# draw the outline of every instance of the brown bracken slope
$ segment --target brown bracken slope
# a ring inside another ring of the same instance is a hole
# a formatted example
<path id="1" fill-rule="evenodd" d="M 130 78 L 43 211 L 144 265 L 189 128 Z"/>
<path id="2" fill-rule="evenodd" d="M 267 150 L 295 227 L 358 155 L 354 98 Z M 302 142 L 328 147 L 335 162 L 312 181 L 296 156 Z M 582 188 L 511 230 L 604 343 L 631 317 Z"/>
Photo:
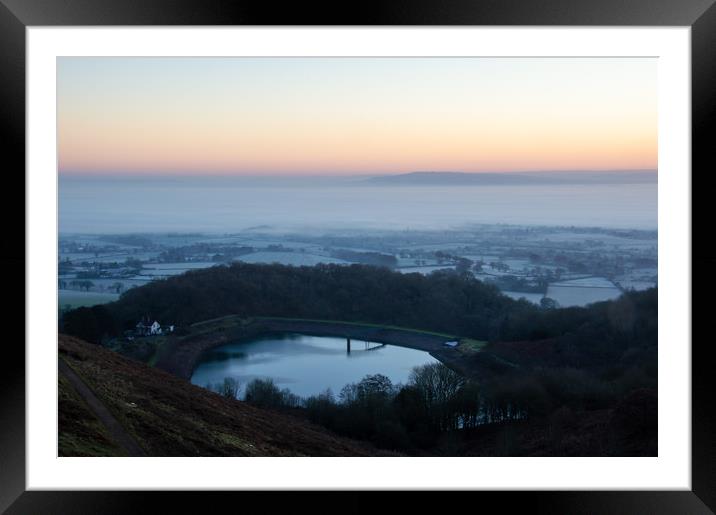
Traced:
<path id="1" fill-rule="evenodd" d="M 66 335 L 59 335 L 59 358 L 69 365 L 134 440 L 151 456 L 359 456 L 388 455 L 363 443 L 336 436 L 323 429 L 287 414 L 258 409 L 239 401 L 226 398 L 171 375 L 103 348 Z M 59 383 L 59 455 L 64 456 L 102 456 L 127 454 L 111 437 L 94 412 L 62 374 Z"/>

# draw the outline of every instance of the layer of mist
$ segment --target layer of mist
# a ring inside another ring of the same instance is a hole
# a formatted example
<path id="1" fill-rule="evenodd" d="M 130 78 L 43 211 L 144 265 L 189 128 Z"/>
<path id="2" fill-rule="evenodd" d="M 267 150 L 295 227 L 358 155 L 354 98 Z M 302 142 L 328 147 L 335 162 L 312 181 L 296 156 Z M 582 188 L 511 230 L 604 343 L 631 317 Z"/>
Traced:
<path id="1" fill-rule="evenodd" d="M 365 177 L 170 177 L 98 178 L 61 176 L 59 183 L 59 230 L 66 233 L 112 233 L 166 231 L 195 231 L 232 232 L 260 226 L 277 230 L 364 229 L 449 229 L 474 224 L 569 225 L 590 227 L 657 229 L 657 184 L 655 180 L 629 183 L 612 180 L 572 183 L 459 184 L 418 185 L 414 184 L 381 185 Z"/>

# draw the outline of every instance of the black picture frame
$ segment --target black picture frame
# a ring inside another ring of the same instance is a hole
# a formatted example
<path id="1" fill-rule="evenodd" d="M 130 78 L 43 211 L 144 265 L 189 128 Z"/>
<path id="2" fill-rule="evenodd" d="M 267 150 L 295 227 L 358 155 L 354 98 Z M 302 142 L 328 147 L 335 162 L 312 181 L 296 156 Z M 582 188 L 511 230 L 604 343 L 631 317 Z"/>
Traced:
<path id="1" fill-rule="evenodd" d="M 491 492 L 451 493 L 450 506 L 469 494 L 471 503 L 498 502 L 501 510 L 528 506 L 531 513 L 714 513 L 716 506 L 716 423 L 711 395 L 715 391 L 709 337 L 696 337 L 704 326 L 709 302 L 696 302 L 701 293 L 708 293 L 715 281 L 707 275 L 716 262 L 706 238 L 696 240 L 697 228 L 709 223 L 710 215 L 700 198 L 711 193 L 708 183 L 709 174 L 716 170 L 715 155 L 710 137 L 716 125 L 716 7 L 713 0 L 477 0 L 443 1 L 403 0 L 381 3 L 366 1 L 351 3 L 290 2 L 279 7 L 269 2 L 230 0 L 147 0 L 140 2 L 109 0 L 0 0 L 0 113 L 6 189 L 5 220 L 14 222 L 23 206 L 12 205 L 11 197 L 23 204 L 25 157 L 25 28 L 31 26 L 142 25 L 464 25 L 691 26 L 692 122 L 692 275 L 700 279 L 692 288 L 692 342 L 673 342 L 692 346 L 692 491 L 547 492 Z M 25 491 L 25 352 L 19 340 L 24 337 L 19 301 L 12 312 L 9 306 L 4 318 L 8 325 L 21 330 L 17 337 L 5 339 L 0 367 L 0 510 L 9 513 L 115 513 L 140 512 L 152 509 L 151 500 L 160 502 L 167 512 L 167 494 L 127 492 L 51 492 Z M 14 243 L 0 258 L 6 270 L 16 271 L 25 265 L 25 226 L 7 223 L 7 238 Z M 350 501 L 342 500 L 344 511 L 374 511 L 376 494 L 350 492 Z M 268 513 L 273 502 L 283 502 L 283 495 L 251 493 Z M 205 502 L 183 492 L 171 499 L 188 510 Z M 444 501 L 418 493 L 410 497 L 424 507 Z M 21 292 L 20 274 L 11 273 L 9 288 Z M 244 503 L 248 493 L 220 493 L 221 497 L 240 495 Z"/>

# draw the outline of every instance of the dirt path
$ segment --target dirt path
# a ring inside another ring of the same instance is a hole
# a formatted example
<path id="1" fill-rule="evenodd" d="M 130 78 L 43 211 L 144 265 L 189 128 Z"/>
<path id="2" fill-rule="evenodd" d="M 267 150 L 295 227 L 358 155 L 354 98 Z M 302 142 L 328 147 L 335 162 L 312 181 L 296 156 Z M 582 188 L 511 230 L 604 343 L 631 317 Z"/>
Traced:
<path id="1" fill-rule="evenodd" d="M 58 359 L 58 370 L 72 385 L 77 392 L 84 400 L 96 416 L 102 422 L 109 432 L 113 440 L 127 451 L 129 456 L 146 456 L 145 452 L 136 441 L 110 412 L 107 408 L 96 396 L 81 378 L 66 364 L 64 360 Z"/>

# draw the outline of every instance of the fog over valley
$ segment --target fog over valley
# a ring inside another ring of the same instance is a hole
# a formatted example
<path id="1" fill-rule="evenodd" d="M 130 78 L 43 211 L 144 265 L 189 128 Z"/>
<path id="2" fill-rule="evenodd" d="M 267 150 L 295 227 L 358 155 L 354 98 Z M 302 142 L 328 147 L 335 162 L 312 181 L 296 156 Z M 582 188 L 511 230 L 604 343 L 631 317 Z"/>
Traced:
<path id="1" fill-rule="evenodd" d="M 456 174 L 431 174 L 427 184 L 424 176 L 411 174 L 379 177 L 208 177 L 98 178 L 59 176 L 59 232 L 86 233 L 115 233 L 161 231 L 239 231 L 258 226 L 269 226 L 273 229 L 312 230 L 331 228 L 372 229 L 450 229 L 472 224 L 570 225 L 588 227 L 657 229 L 657 185 L 655 173 L 627 174 L 633 179 L 629 181 L 617 174 L 602 174 L 598 182 L 577 172 L 556 174 L 501 174 L 510 179 L 497 180 L 480 174 L 460 174 L 456 183 Z"/>

